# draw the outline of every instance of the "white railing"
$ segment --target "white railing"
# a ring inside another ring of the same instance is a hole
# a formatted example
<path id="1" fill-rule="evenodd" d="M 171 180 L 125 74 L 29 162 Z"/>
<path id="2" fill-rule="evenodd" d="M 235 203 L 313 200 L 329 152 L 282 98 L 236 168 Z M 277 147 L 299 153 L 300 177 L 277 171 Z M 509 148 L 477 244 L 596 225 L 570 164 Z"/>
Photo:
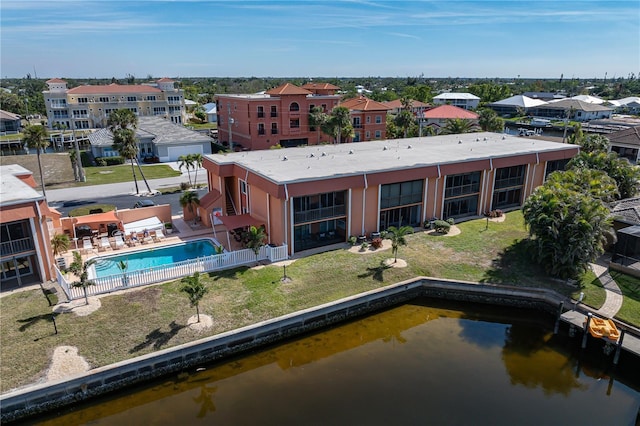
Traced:
<path id="1" fill-rule="evenodd" d="M 257 256 L 251 249 L 247 249 L 187 260 L 159 267 L 90 279 L 95 284 L 87 287 L 88 296 L 113 292 L 127 288 L 137 287 L 155 283 L 174 280 L 198 272 L 207 272 L 228 269 L 265 260 L 275 262 L 287 259 L 288 255 L 287 245 L 277 247 L 265 246 L 261 247 Z M 79 287 L 74 287 L 69 284 L 62 273 L 56 268 L 58 282 L 65 292 L 69 300 L 73 300 L 84 297 L 84 290 Z"/>

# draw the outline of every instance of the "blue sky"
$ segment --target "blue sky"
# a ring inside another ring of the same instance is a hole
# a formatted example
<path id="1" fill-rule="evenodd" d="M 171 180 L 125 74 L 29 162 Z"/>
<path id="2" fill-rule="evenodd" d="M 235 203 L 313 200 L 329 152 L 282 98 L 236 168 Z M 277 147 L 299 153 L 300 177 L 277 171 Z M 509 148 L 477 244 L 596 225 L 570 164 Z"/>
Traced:
<path id="1" fill-rule="evenodd" d="M 640 72 L 640 1 L 519 1 L 458 1 L 454 0 L 396 1 L 355 0 L 351 1 L 180 1 L 137 1 L 1 0 L 0 5 L 0 77 L 25 77 L 28 73 L 37 77 L 122 78 L 131 73 L 138 78 L 218 76 L 297 77 L 411 76 L 442 77 L 504 77 L 551 78 L 583 78 L 625 76 Z"/>

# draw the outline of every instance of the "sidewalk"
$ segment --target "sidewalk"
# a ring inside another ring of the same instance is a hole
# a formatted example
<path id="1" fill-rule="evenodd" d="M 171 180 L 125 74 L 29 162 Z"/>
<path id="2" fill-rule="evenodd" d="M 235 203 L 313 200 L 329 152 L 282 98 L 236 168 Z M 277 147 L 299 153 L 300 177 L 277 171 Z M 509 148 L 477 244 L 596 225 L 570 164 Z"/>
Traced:
<path id="1" fill-rule="evenodd" d="M 591 263 L 591 268 L 602 284 L 606 293 L 606 299 L 602 306 L 595 313 L 599 316 L 606 318 L 613 318 L 622 307 L 623 297 L 621 290 L 608 272 L 610 257 L 608 254 L 603 254 L 595 263 Z"/>

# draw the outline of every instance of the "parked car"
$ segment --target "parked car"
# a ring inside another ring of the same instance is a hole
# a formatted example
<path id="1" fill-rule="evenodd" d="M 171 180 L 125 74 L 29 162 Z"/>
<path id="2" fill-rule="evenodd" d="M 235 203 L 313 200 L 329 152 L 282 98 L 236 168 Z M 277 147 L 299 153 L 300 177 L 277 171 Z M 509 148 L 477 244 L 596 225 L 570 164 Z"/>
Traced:
<path id="1" fill-rule="evenodd" d="M 153 200 L 145 199 L 143 199 L 138 201 L 134 204 L 133 208 L 140 208 L 147 207 L 156 206 L 155 202 L 151 201 Z"/>

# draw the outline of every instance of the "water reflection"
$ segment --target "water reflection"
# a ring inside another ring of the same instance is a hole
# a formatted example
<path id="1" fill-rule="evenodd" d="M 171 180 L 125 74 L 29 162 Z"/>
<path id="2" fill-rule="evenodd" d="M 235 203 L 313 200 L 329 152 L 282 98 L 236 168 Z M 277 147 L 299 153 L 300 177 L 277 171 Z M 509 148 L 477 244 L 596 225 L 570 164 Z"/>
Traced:
<path id="1" fill-rule="evenodd" d="M 639 405 L 638 381 L 626 386 L 611 374 L 603 381 L 598 367 L 586 361 L 580 363 L 570 353 L 571 342 L 551 335 L 548 331 L 553 324 L 528 312 L 490 308 L 463 308 L 421 300 L 220 364 L 207 367 L 206 371 L 186 373 L 143 389 L 137 389 L 42 422 L 46 424 L 90 424 L 107 425 L 122 423 L 187 424 L 202 422 L 224 424 L 424 424 L 476 424 L 480 418 L 484 424 L 632 424 Z"/>

